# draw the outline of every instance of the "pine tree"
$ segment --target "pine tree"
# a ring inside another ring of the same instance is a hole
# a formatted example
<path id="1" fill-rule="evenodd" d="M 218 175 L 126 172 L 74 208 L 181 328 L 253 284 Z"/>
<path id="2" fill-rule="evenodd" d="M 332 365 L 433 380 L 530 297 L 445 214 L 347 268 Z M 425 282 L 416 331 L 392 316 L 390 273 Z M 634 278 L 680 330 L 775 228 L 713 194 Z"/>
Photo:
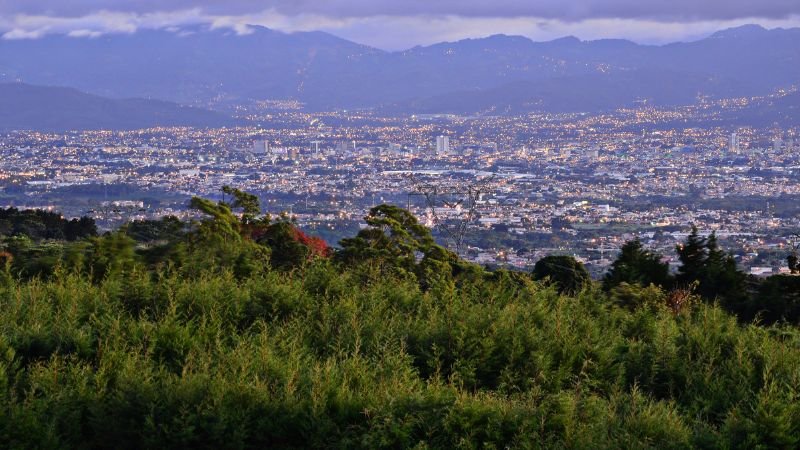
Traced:
<path id="1" fill-rule="evenodd" d="M 716 234 L 712 233 L 705 243 L 708 255 L 703 276 L 700 282 L 700 294 L 707 298 L 718 297 L 726 308 L 730 311 L 738 314 L 742 312 L 748 297 L 745 284 L 745 274 L 738 270 L 734 258 L 719 247 Z"/>
<path id="2" fill-rule="evenodd" d="M 591 279 L 590 275 L 582 263 L 570 256 L 562 255 L 550 255 L 539 260 L 535 265 L 532 275 L 535 280 L 547 280 L 551 283 L 557 286 L 559 292 L 571 295 L 576 294 L 591 284 Z"/>
<path id="3" fill-rule="evenodd" d="M 646 286 L 653 284 L 660 287 L 668 287 L 672 283 L 668 264 L 661 261 L 661 255 L 652 252 L 644 248 L 638 239 L 625 243 L 621 249 L 621 253 L 612 265 L 611 269 L 605 276 L 603 280 L 603 288 L 607 290 L 624 283 Z"/>
<path id="4" fill-rule="evenodd" d="M 745 274 L 738 270 L 734 258 L 719 247 L 717 236 L 714 232 L 707 238 L 700 237 L 697 228 L 693 227 L 685 243 L 676 247 L 681 264 L 677 280 L 681 285 L 687 285 L 698 282 L 697 293 L 703 298 L 713 301 L 719 300 L 730 312 L 741 313 L 744 309 L 748 300 Z"/>
<path id="5" fill-rule="evenodd" d="M 685 243 L 676 246 L 676 250 L 681 264 L 677 278 L 678 283 L 687 285 L 701 278 L 703 273 L 708 256 L 707 252 L 706 239 L 700 236 L 696 226 L 692 226 L 692 230 Z"/>

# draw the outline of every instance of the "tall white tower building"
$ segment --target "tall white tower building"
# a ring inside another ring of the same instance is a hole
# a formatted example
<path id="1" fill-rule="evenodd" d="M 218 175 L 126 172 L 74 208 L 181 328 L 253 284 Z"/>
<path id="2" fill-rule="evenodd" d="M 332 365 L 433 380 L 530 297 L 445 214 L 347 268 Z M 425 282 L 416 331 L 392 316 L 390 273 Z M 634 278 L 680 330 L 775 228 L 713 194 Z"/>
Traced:
<path id="1" fill-rule="evenodd" d="M 739 151 L 739 139 L 737 133 L 733 132 L 735 133 L 731 133 L 730 137 L 729 146 L 729 151 L 733 153 L 735 153 Z"/>
<path id="2" fill-rule="evenodd" d="M 448 136 L 438 136 L 436 139 L 436 155 L 443 155 L 448 154 L 450 149 L 449 138 Z"/>
<path id="3" fill-rule="evenodd" d="M 773 151 L 777 153 L 778 152 L 781 150 L 782 144 L 782 139 L 780 138 L 775 138 L 773 141 Z"/>

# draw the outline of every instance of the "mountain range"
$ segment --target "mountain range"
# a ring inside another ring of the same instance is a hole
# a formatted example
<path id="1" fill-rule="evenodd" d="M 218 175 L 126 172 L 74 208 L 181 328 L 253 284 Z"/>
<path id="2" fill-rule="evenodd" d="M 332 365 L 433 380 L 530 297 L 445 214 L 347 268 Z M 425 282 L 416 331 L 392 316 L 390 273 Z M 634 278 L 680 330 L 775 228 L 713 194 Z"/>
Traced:
<path id="1" fill-rule="evenodd" d="M 218 108 L 267 99 L 290 99 L 302 101 L 308 110 L 372 108 L 401 113 L 522 113 L 532 111 L 599 111 L 641 104 L 672 105 L 693 103 L 699 96 L 718 98 L 734 96 L 765 95 L 800 83 L 800 28 L 768 30 L 754 24 L 721 31 L 698 41 L 655 46 L 614 39 L 584 41 L 571 37 L 538 43 L 524 37 L 501 35 L 443 43 L 391 52 L 351 42 L 322 32 L 286 33 L 254 26 L 248 34 L 199 26 L 82 38 L 56 35 L 24 40 L 0 39 L 0 81 L 20 81 L 33 84 L 67 86 L 111 98 L 154 98 L 189 105 Z"/>
<path id="2" fill-rule="evenodd" d="M 81 92 L 72 88 L 33 86 L 21 83 L 0 83 L 0 131 L 23 130 L 56 131 L 105 129 L 121 130 L 180 126 L 205 128 L 235 125 L 236 121 L 221 113 L 159 100 L 137 99 L 110 99 Z"/>

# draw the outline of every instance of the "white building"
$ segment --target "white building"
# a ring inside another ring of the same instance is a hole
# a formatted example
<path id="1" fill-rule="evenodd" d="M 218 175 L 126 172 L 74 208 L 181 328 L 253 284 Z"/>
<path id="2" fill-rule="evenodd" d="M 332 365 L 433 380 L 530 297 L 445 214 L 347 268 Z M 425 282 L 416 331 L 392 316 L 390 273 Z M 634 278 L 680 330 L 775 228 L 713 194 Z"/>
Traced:
<path id="1" fill-rule="evenodd" d="M 782 146 L 782 140 L 779 138 L 775 138 L 773 141 L 773 151 L 777 153 L 778 152 L 781 150 Z"/>
<path id="2" fill-rule="evenodd" d="M 449 136 L 438 136 L 436 139 L 436 155 L 445 155 L 449 153 L 450 149 Z"/>
<path id="3" fill-rule="evenodd" d="M 263 155 L 268 154 L 270 150 L 270 146 L 268 141 L 261 140 L 257 140 L 253 142 L 252 151 L 253 155 Z"/>
<path id="4" fill-rule="evenodd" d="M 729 143 L 729 151 L 733 153 L 737 153 L 739 150 L 740 142 L 739 144 L 739 139 L 737 133 L 733 132 L 735 133 L 731 133 Z"/>

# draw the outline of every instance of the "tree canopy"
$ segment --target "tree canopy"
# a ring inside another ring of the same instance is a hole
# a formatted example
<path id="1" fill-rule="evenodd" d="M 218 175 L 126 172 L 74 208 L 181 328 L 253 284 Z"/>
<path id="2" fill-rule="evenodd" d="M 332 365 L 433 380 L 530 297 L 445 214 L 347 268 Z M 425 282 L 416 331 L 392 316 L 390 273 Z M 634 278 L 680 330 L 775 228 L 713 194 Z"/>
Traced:
<path id="1" fill-rule="evenodd" d="M 563 255 L 550 255 L 541 259 L 535 264 L 532 275 L 535 280 L 547 281 L 557 286 L 559 292 L 570 294 L 576 294 L 591 284 L 591 277 L 583 264 L 571 256 Z"/>
<path id="2" fill-rule="evenodd" d="M 662 256 L 645 249 L 639 240 L 627 241 L 622 247 L 620 254 L 612 264 L 611 268 L 603 279 L 603 286 L 606 291 L 622 283 L 635 284 L 645 286 L 652 284 L 664 288 L 669 287 L 672 283 L 672 278 L 669 272 L 669 265 L 662 261 Z"/>

